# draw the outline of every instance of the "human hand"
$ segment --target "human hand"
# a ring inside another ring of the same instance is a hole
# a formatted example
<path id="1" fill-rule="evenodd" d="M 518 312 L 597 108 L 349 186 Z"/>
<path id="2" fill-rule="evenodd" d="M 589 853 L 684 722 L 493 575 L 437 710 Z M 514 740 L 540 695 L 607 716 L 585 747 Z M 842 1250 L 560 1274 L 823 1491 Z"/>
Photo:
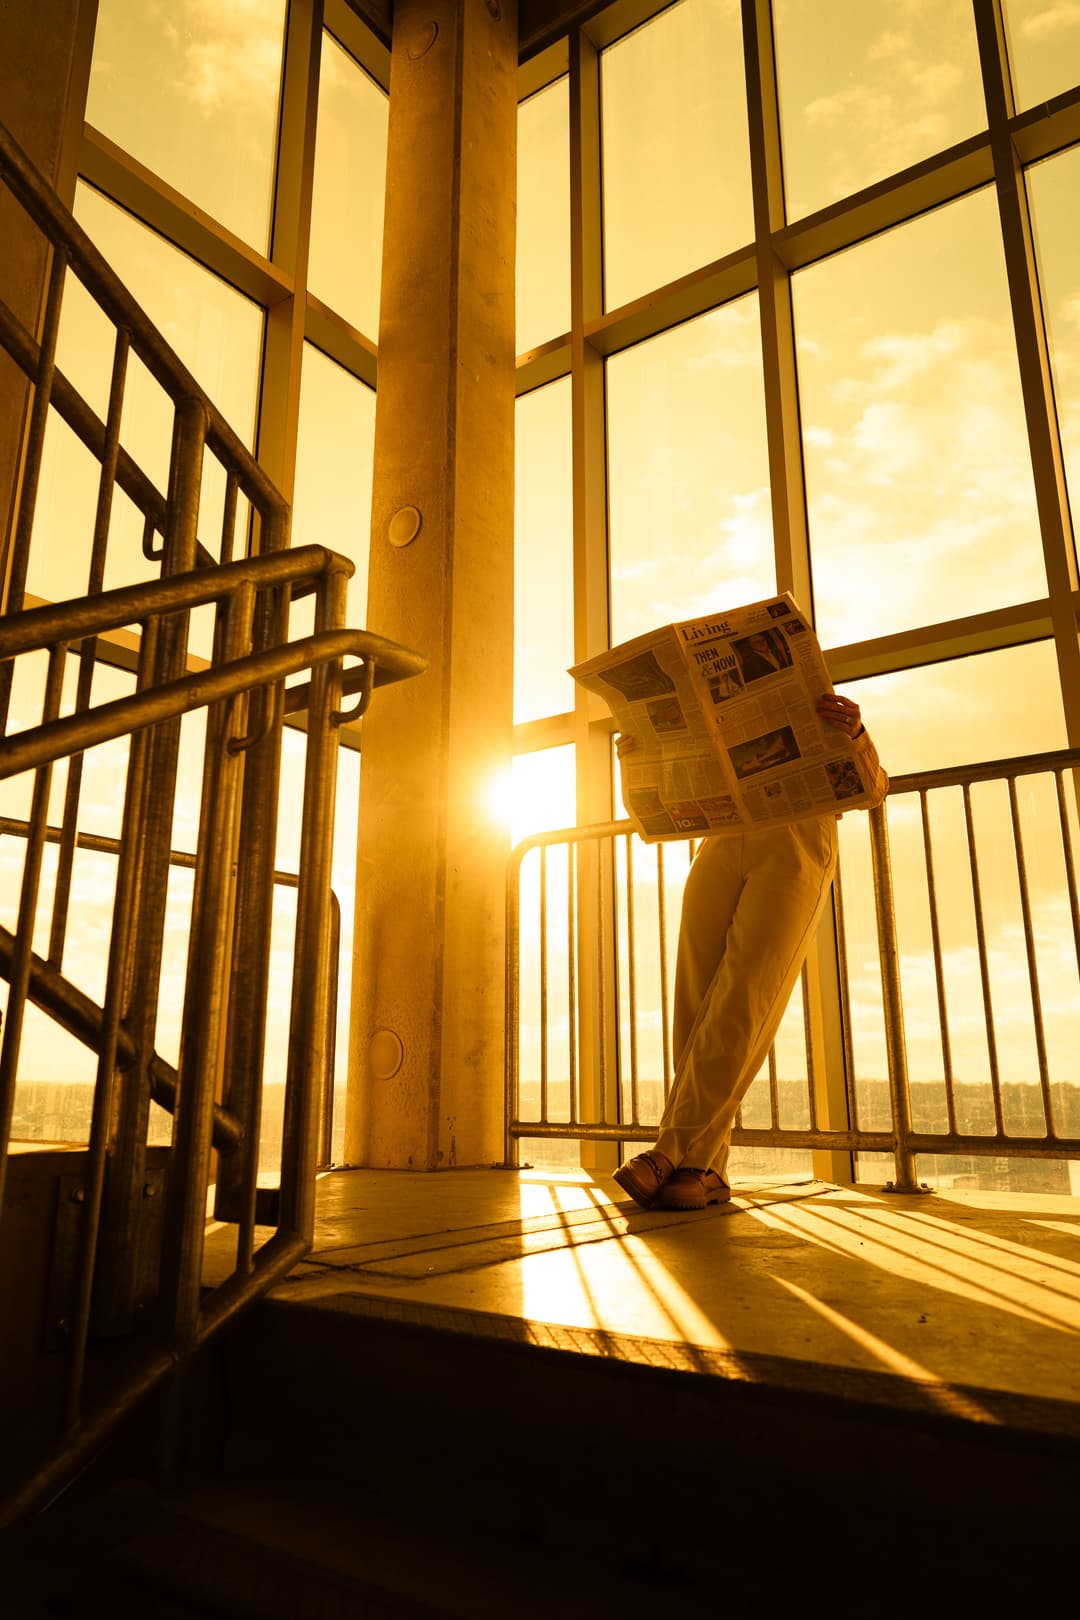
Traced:
<path id="1" fill-rule="evenodd" d="M 818 715 L 827 723 L 846 733 L 850 738 L 855 738 L 862 729 L 860 706 L 853 700 L 837 693 L 826 693 L 818 699 L 816 707 Z"/>
<path id="2" fill-rule="evenodd" d="M 637 738 L 631 734 L 616 734 L 615 744 L 617 753 L 620 758 L 634 749 L 637 745 Z"/>

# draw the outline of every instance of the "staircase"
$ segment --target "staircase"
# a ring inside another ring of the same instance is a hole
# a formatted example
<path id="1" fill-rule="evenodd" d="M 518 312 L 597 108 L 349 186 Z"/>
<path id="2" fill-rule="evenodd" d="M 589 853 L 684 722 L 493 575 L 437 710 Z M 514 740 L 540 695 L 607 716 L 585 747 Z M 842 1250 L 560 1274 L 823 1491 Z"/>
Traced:
<path id="1" fill-rule="evenodd" d="M 62 1486 L 155 1386 L 168 1384 L 160 1443 L 163 1458 L 176 1451 L 185 1417 L 184 1388 L 198 1350 L 295 1263 L 311 1242 L 317 1137 L 333 1039 L 330 872 L 338 728 L 364 711 L 376 686 L 420 673 L 420 655 L 345 623 L 348 560 L 321 546 L 289 549 L 289 508 L 224 419 L 5 130 L 0 126 L 0 184 L 49 272 L 39 335 L 0 300 L 0 344 L 25 380 L 28 404 L 6 560 L 0 643 L 0 783 L 11 783 L 26 814 L 3 820 L 25 848 L 7 925 L 0 928 L 0 973 L 8 984 L 0 1057 L 0 1311 L 10 1336 L 0 1396 L 2 1517 L 10 1522 Z M 304 712 L 306 737 L 282 1158 L 277 1186 L 258 1186 L 258 1144 L 270 967 L 278 792 L 285 718 Z M 47 428 L 59 419 L 98 464 L 93 534 L 69 536 L 71 599 L 35 603 L 27 592 Z M 17 1087 L 35 1059 L 32 1016 L 41 1015 L 91 1052 L 95 1076 L 87 1141 L 46 1151 L 10 1141 Z M 177 1063 L 170 1066 L 158 1051 L 174 815 L 184 793 L 199 810 Z M 106 413 L 101 419 L 56 363 L 64 294 L 74 277 L 110 325 L 114 347 Z M 94 997 L 68 972 L 66 954 L 80 897 L 73 880 L 77 851 L 108 848 L 116 861 L 110 904 L 99 907 L 104 990 Z M 125 381 L 138 360 L 172 402 L 172 444 L 167 489 L 161 491 L 125 450 Z M 119 744 L 126 758 L 115 786 L 116 838 L 87 838 L 80 809 L 88 764 Z M 137 509 L 143 529 L 139 578 L 107 590 L 118 491 Z M 231 1273 L 210 1291 L 201 1286 L 209 1188 L 214 1187 L 214 1217 L 236 1229 Z M 205 720 L 201 770 L 189 781 L 180 770 L 185 717 Z M 129 692 L 102 700 L 96 677 L 124 647 L 130 663 Z M 148 1142 L 153 1103 L 174 1115 L 169 1146 Z M 313 630 L 298 635 L 289 625 L 295 602 L 313 600 Z M 207 471 L 217 466 L 221 511 L 207 512 Z M 208 636 L 209 657 L 190 657 L 194 623 Z M 56 846 L 55 878 L 46 884 L 45 852 Z"/>
<path id="2" fill-rule="evenodd" d="M 1043 1613 L 1070 1568 L 1078 1436 L 1008 1418 L 979 1430 L 851 1390 L 739 1376 L 699 1355 L 690 1367 L 628 1357 L 613 1340 L 538 1348 L 513 1321 L 466 1312 L 304 1307 L 270 1292 L 311 1245 L 319 1111 L 325 1093 L 332 1022 L 329 872 L 337 730 L 382 684 L 420 673 L 421 657 L 344 623 L 345 560 L 323 547 L 288 549 L 288 508 L 225 422 L 2 128 L 0 180 L 49 249 L 49 288 L 40 333 L 30 333 L 0 300 L 0 344 L 28 381 L 30 400 L 0 633 L 0 780 L 28 782 L 27 813 L 4 819 L 26 848 L 12 925 L 0 930 L 0 973 L 9 987 L 0 1058 L 0 1314 L 5 1336 L 0 1408 L 4 1620 L 232 1617 L 571 1617 L 605 1613 L 772 1615 L 858 1609 L 888 1616 L 949 1602 L 957 1613 Z M 303 710 L 308 735 L 282 1161 L 276 1186 L 259 1186 L 257 1164 L 282 726 Z M 32 604 L 26 591 L 36 498 L 49 413 L 62 417 L 100 466 L 96 521 L 68 602 Z M 32 1008 L 91 1051 L 96 1073 L 88 1141 L 25 1151 L 9 1134 Z M 182 725 L 195 712 L 207 715 L 179 1062 L 158 1052 L 163 936 Z M 114 358 L 106 416 L 100 419 L 55 365 L 64 284 L 75 274 L 113 325 Z M 76 852 L 100 846 L 117 862 L 101 997 L 80 986 L 66 958 Z M 124 378 L 135 354 L 174 401 L 169 488 L 159 490 L 123 449 Z M 128 749 L 115 839 L 90 838 L 80 823 L 82 760 L 119 741 Z M 115 490 L 141 513 L 146 577 L 104 590 Z M 107 650 L 134 629 L 132 691 L 99 702 L 93 677 Z M 234 1251 L 225 1275 L 207 1288 L 202 1265 L 209 1189 Z M 13 682 L 23 667 L 42 668 L 35 716 L 11 728 Z M 225 493 L 212 541 L 202 507 L 206 459 L 222 467 Z M 192 616 L 205 609 L 215 619 L 209 660 L 190 659 Z M 292 635 L 289 612 L 300 598 L 315 599 L 314 631 Z M 173 1116 L 168 1146 L 148 1141 L 152 1103 Z M 56 882 L 42 884 L 47 848 L 57 849 Z M 50 788 L 69 761 L 59 817 Z"/>
<path id="3" fill-rule="evenodd" d="M 832 1613 L 853 1605 L 884 1616 L 948 1604 L 956 1614 L 1044 1613 L 1041 1596 L 1070 1575 L 1077 1436 L 1054 1436 L 1010 1420 L 980 1429 L 906 1406 L 883 1404 L 869 1379 L 861 1392 L 726 1375 L 701 1355 L 692 1371 L 620 1359 L 620 1345 L 537 1348 L 507 1320 L 463 1311 L 308 1307 L 271 1298 L 254 1307 L 199 1366 L 199 1430 L 189 1435 L 187 1482 L 165 1494 L 131 1478 L 122 1435 L 90 1478 L 8 1547 L 23 1620 L 136 1612 L 150 1620 L 215 1616 L 334 1620 L 339 1616 L 578 1617 L 643 1608 L 660 1616 L 721 1612 L 736 1616 Z"/>

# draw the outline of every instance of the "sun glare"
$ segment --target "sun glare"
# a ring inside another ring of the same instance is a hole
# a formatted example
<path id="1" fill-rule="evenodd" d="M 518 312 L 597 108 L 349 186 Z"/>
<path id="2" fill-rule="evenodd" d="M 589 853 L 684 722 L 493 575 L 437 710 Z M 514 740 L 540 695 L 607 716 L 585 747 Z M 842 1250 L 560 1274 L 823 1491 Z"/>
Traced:
<path id="1" fill-rule="evenodd" d="M 501 827 L 509 828 L 514 845 L 533 833 L 573 825 L 575 818 L 575 779 L 573 750 L 571 746 L 545 750 L 514 759 L 512 766 L 499 772 L 490 779 L 482 798 L 488 818 Z"/>
<path id="2" fill-rule="evenodd" d="M 501 827 L 512 828 L 514 817 L 514 787 L 512 769 L 508 767 L 499 772 L 490 779 L 484 797 L 485 806 L 489 816 Z"/>

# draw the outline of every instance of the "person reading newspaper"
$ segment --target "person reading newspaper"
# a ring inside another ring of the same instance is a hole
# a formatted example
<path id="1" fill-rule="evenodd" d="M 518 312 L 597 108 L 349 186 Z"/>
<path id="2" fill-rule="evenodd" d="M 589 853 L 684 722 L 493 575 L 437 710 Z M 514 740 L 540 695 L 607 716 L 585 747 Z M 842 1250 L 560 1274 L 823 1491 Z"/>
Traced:
<path id="1" fill-rule="evenodd" d="M 692 1211 L 730 1199 L 727 1171 L 731 1132 L 739 1104 L 770 1049 L 826 901 L 838 857 L 836 810 L 777 825 L 703 837 L 685 885 L 678 943 L 673 1024 L 674 1080 L 654 1147 L 624 1163 L 615 1173 L 615 1181 L 642 1207 Z M 869 803 L 881 803 L 889 785 L 855 701 L 831 691 L 815 702 L 819 717 L 851 738 L 872 786 Z M 616 741 L 621 764 L 637 745 L 635 736 L 623 734 Z"/>

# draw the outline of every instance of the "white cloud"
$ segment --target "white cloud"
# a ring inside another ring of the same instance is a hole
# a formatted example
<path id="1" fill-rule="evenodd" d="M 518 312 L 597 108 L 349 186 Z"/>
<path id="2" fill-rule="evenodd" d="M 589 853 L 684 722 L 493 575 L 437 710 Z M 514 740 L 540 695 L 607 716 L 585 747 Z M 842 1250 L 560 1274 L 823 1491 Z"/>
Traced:
<path id="1" fill-rule="evenodd" d="M 1057 0 L 1057 3 L 1042 6 L 1035 14 L 1024 18 L 1020 26 L 1020 32 L 1023 37 L 1038 41 L 1043 41 L 1060 36 L 1080 26 L 1080 0 Z"/>
<path id="2" fill-rule="evenodd" d="M 1060 314 L 1063 321 L 1080 333 L 1080 290 L 1063 301 L 1060 307 Z"/>
<path id="3" fill-rule="evenodd" d="M 279 0 L 188 0 L 187 26 L 175 41 L 181 54 L 178 87 L 205 113 L 215 113 L 224 105 L 263 108 L 276 97 L 281 72 L 282 8 Z"/>
<path id="4" fill-rule="evenodd" d="M 910 49 L 910 36 L 904 33 L 887 30 L 872 43 L 867 52 L 867 60 L 890 62 L 901 56 Z"/>

